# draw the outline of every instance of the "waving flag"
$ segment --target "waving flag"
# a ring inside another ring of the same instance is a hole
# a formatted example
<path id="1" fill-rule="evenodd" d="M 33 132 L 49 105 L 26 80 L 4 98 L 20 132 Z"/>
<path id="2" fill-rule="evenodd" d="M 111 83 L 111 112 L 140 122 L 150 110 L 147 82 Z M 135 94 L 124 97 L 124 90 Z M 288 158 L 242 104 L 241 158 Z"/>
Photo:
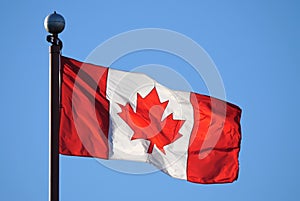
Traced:
<path id="1" fill-rule="evenodd" d="M 105 159 L 113 159 L 139 161 L 150 163 L 169 175 L 173 177 L 199 183 L 223 183 L 232 182 L 237 179 L 239 167 L 238 158 L 241 138 L 240 123 L 241 109 L 233 104 L 207 96 L 194 93 L 170 90 L 144 74 L 122 71 L 80 62 L 66 57 L 61 57 L 62 78 L 61 83 L 60 140 L 60 153 L 65 155 L 95 157 Z"/>

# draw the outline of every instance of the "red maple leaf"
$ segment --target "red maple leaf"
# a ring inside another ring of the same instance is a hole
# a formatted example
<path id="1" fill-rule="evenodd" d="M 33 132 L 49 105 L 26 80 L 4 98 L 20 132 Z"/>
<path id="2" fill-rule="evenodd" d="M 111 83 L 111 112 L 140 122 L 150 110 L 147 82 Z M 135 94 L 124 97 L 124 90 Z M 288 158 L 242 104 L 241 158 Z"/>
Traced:
<path id="1" fill-rule="evenodd" d="M 125 106 L 119 104 L 122 110 L 118 115 L 125 121 L 134 132 L 131 140 L 142 139 L 149 140 L 150 144 L 147 153 L 152 153 L 154 144 L 161 151 L 165 154 L 165 152 L 163 148 L 164 146 L 172 143 L 182 136 L 179 131 L 185 120 L 173 120 L 173 113 L 169 114 L 164 120 L 161 120 L 164 112 L 167 106 L 169 101 L 160 102 L 156 88 L 154 87 L 148 95 L 143 98 L 138 92 L 137 95 L 137 100 L 136 113 L 128 102 Z"/>

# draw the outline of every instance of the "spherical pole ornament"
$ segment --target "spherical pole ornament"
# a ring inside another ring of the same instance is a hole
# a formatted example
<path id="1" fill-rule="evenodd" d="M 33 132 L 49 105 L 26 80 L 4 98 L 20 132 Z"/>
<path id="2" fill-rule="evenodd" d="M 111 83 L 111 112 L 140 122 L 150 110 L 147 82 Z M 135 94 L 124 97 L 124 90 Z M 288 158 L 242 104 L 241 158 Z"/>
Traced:
<path id="1" fill-rule="evenodd" d="M 46 17 L 44 21 L 44 26 L 47 32 L 51 33 L 52 34 L 57 34 L 61 33 L 64 29 L 65 25 L 65 21 L 62 15 L 58 14 L 55 12 Z"/>

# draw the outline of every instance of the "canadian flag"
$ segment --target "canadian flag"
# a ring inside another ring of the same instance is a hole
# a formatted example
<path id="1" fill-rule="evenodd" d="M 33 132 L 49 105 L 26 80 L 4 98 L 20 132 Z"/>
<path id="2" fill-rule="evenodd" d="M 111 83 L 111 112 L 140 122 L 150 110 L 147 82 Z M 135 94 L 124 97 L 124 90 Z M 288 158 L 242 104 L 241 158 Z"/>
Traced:
<path id="1" fill-rule="evenodd" d="M 199 183 L 223 183 L 232 182 L 237 179 L 239 167 L 238 156 L 240 148 L 241 134 L 240 121 L 241 109 L 234 105 L 211 97 L 190 92 L 174 91 L 161 85 L 146 75 L 138 73 L 120 71 L 77 61 L 66 57 L 61 56 L 61 76 L 60 145 L 60 154 L 78 156 L 95 157 L 105 159 L 132 160 L 150 163 L 169 175 L 173 177 Z"/>

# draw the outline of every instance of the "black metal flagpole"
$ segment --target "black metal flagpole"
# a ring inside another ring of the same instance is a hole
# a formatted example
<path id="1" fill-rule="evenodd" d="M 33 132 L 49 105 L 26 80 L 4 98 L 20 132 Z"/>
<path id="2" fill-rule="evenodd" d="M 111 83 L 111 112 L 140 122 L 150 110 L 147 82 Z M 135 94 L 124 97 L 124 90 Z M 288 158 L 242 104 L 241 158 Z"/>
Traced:
<path id="1" fill-rule="evenodd" d="M 49 48 L 49 70 L 50 74 L 49 79 L 50 83 L 49 84 L 50 95 L 49 100 L 49 155 L 49 201 L 59 201 L 59 106 L 60 84 L 60 55 L 62 47 L 62 41 L 58 38 L 58 34 L 62 32 L 65 26 L 65 21 L 63 17 L 55 12 L 46 17 L 44 23 L 45 28 L 51 35 L 47 35 L 47 41 L 51 43 L 51 45 Z"/>

